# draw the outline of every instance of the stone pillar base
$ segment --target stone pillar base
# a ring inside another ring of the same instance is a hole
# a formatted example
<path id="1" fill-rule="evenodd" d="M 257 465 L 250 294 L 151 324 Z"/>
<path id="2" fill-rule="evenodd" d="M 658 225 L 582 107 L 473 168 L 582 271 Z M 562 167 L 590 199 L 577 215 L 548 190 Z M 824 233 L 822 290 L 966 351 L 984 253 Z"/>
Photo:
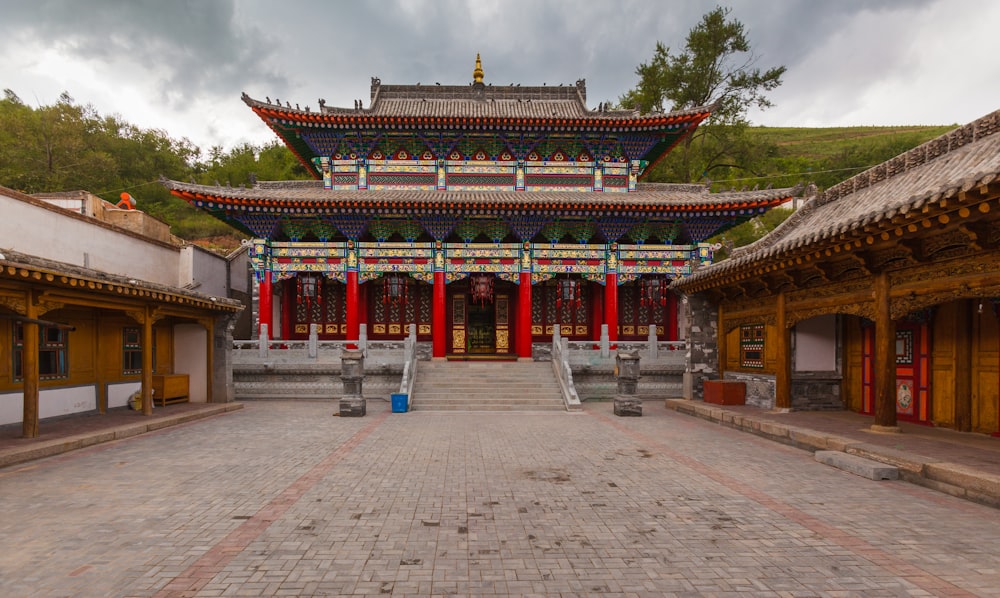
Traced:
<path id="1" fill-rule="evenodd" d="M 870 428 L 870 432 L 885 434 L 898 434 L 902 432 L 900 426 L 884 426 L 873 424 Z"/>
<path id="2" fill-rule="evenodd" d="M 631 416 L 638 417 L 642 415 L 642 400 L 636 397 L 622 396 L 616 396 L 614 399 L 614 415 L 623 417 L 627 417 Z"/>
<path id="3" fill-rule="evenodd" d="M 362 397 L 345 397 L 340 399 L 339 404 L 339 413 L 341 417 L 362 417 L 366 415 L 366 400 Z"/>

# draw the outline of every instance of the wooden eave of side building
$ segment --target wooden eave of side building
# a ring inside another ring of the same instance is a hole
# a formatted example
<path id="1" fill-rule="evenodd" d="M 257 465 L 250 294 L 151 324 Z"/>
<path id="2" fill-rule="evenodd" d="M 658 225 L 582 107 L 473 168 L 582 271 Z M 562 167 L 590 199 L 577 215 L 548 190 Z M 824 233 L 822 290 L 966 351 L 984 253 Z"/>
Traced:
<path id="1" fill-rule="evenodd" d="M 890 275 L 894 317 L 952 298 L 995 295 L 1000 289 L 1000 141 L 1000 110 L 920 146 L 821 193 L 766 238 L 735 252 L 733 257 L 674 282 L 674 288 L 687 294 L 704 293 L 727 305 L 727 312 L 748 315 L 761 299 L 783 293 L 797 296 L 789 325 L 813 313 L 838 311 L 870 316 L 873 277 L 884 272 Z M 852 218 L 861 207 L 866 211 L 860 217 Z M 860 205 L 875 196 L 880 201 Z M 813 230 L 801 230 L 810 223 Z"/>
<path id="2" fill-rule="evenodd" d="M 158 315 L 196 318 L 211 313 L 236 313 L 245 308 L 239 301 L 221 297 L 213 297 L 165 286 L 17 253 L 5 249 L 0 260 L 0 304 L 22 314 L 24 309 L 17 309 L 30 291 L 35 300 L 54 309 L 70 305 L 130 311 L 140 304 L 155 304 Z"/>

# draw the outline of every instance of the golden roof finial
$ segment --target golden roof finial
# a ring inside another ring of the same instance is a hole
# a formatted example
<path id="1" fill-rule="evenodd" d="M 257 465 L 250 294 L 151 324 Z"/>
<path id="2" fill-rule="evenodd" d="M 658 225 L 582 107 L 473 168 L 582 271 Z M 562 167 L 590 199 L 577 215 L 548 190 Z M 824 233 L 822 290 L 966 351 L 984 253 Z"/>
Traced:
<path id="1" fill-rule="evenodd" d="M 479 53 L 478 52 L 476 58 L 475 67 L 473 73 L 474 83 L 483 83 L 484 74 Z"/>

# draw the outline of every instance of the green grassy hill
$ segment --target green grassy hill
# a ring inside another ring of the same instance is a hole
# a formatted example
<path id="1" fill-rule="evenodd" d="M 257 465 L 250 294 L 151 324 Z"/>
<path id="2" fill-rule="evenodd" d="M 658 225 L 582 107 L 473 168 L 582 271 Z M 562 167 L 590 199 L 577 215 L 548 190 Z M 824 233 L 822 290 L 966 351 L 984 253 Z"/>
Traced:
<path id="1" fill-rule="evenodd" d="M 769 144 L 770 148 L 763 175 L 759 177 L 714 181 L 713 190 L 761 186 L 788 187 L 798 184 L 813 184 L 823 190 L 954 129 L 959 125 L 944 126 L 870 127 L 805 128 L 780 128 L 758 127 L 751 129 L 751 134 Z M 716 260 L 725 259 L 732 248 L 745 245 L 761 237 L 772 230 L 791 214 L 791 210 L 778 209 L 735 227 L 708 240 L 724 244 L 724 249 L 716 254 Z"/>
<path id="2" fill-rule="evenodd" d="M 812 183 L 824 189 L 958 127 L 957 125 L 941 126 L 871 127 L 800 128 L 755 127 L 750 129 L 751 135 L 768 143 L 770 148 L 761 177 L 715 181 L 717 185 L 739 187 L 771 184 L 776 187 L 792 186 L 799 183 Z"/>

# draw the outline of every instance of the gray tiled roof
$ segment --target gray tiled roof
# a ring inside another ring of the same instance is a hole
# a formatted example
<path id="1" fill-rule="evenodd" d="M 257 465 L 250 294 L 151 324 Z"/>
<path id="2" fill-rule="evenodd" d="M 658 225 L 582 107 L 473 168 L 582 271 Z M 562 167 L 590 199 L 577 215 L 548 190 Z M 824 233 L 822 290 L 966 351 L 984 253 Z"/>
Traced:
<path id="1" fill-rule="evenodd" d="M 845 181 L 817 195 L 771 233 L 758 241 L 734 251 L 731 258 L 700 270 L 677 282 L 682 287 L 687 283 L 728 272 L 835 238 L 842 234 L 921 208 L 926 204 L 993 181 L 1000 175 L 1000 111 L 996 111 L 969 124 L 943 135 Z"/>
<path id="2" fill-rule="evenodd" d="M 690 209 L 701 207 L 708 210 L 739 209 L 788 199 L 799 194 L 800 188 L 771 189 L 754 191 L 710 193 L 707 188 L 693 185 L 642 184 L 637 191 L 628 193 L 570 192 L 463 191 L 375 190 L 324 190 L 320 181 L 296 181 L 262 182 L 252 188 L 212 186 L 163 180 L 163 184 L 171 190 L 196 194 L 236 203 L 265 201 L 298 202 L 311 205 L 356 202 L 365 204 L 407 202 L 448 205 L 452 204 L 485 205 L 533 206 L 541 204 L 569 206 L 582 204 L 625 208 L 654 205 L 667 208 Z"/>
<path id="3" fill-rule="evenodd" d="M 401 117 L 508 118 L 567 118 L 597 120 L 649 119 L 667 117 L 679 118 L 711 112 L 714 107 L 704 106 L 662 114 L 641 114 L 638 109 L 611 110 L 602 106 L 594 109 L 587 108 L 585 83 L 579 80 L 575 85 L 531 86 L 510 85 L 498 86 L 477 84 L 464 86 L 446 85 L 384 85 L 374 79 L 369 107 L 347 108 L 322 105 L 318 113 L 276 102 L 255 100 L 244 94 L 243 100 L 252 107 L 278 109 L 293 116 L 298 115 Z"/>
<path id="4" fill-rule="evenodd" d="M 212 306 L 221 310 L 240 310 L 244 306 L 239 300 L 222 297 L 214 297 L 187 289 L 145 281 L 138 281 L 132 277 L 116 274 L 27 254 L 5 247 L 0 254 L 0 263 L 7 266 L 33 268 L 44 270 L 68 276 L 77 277 L 113 284 L 128 288 L 144 289 L 160 293 L 166 293 L 212 304 Z"/>

